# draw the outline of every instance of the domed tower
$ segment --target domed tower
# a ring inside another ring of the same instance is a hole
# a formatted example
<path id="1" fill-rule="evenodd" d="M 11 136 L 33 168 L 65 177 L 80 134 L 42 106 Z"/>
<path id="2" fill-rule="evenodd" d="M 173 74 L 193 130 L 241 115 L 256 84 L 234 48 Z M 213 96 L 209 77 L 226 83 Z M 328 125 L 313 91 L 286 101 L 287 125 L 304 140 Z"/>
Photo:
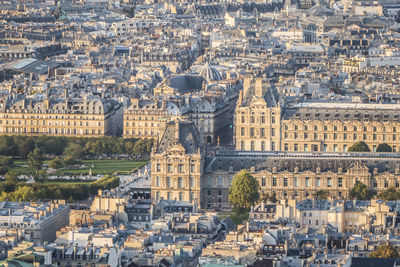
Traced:
<path id="1" fill-rule="evenodd" d="M 219 81 L 222 80 L 222 77 L 218 70 L 212 66 L 210 66 L 207 62 L 205 65 L 201 66 L 197 66 L 193 68 L 192 73 L 195 74 L 202 76 L 207 80 L 207 82 L 215 81 Z"/>

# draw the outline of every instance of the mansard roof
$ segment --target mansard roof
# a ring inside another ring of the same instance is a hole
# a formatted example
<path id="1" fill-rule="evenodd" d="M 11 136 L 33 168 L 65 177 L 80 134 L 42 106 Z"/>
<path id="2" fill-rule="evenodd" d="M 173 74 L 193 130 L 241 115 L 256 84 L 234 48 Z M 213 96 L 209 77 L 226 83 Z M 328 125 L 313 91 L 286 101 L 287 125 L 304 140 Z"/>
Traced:
<path id="1" fill-rule="evenodd" d="M 384 172 L 394 173 L 398 172 L 400 168 L 400 156 L 375 153 L 331 153 L 319 154 L 303 152 L 299 153 L 267 152 L 233 151 L 219 151 L 214 155 L 210 155 L 206 157 L 204 172 L 211 172 L 219 170 L 229 172 L 236 172 L 242 169 L 252 169 L 257 172 L 264 170 L 270 172 L 282 172 L 287 171 L 292 173 L 299 172 L 299 173 L 308 171 L 313 172 L 317 172 L 319 167 L 319 172 L 328 172 L 339 173 L 340 168 L 343 174 L 350 170 L 358 169 L 363 172 L 367 171 L 370 173 L 386 173 Z"/>
<path id="2" fill-rule="evenodd" d="M 201 146 L 201 140 L 200 135 L 196 127 L 193 122 L 179 121 L 172 121 L 167 123 L 166 128 L 160 141 L 157 148 L 157 153 L 167 152 L 171 148 L 180 146 L 184 148 L 186 154 L 194 154 L 198 151 Z"/>

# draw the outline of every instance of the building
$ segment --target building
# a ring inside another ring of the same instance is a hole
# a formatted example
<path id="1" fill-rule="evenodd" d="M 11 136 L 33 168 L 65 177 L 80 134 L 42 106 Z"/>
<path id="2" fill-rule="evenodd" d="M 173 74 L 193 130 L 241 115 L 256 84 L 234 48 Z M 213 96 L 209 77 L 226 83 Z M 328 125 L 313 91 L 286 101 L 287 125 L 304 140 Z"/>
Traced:
<path id="1" fill-rule="evenodd" d="M 152 199 L 158 200 L 163 199 L 170 200 L 189 201 L 191 202 L 200 199 L 200 189 L 201 187 L 200 180 L 204 162 L 204 153 L 202 145 L 202 139 L 193 122 L 173 121 L 166 124 L 165 130 L 158 141 L 155 145 L 151 154 L 151 193 Z"/>
<path id="2" fill-rule="evenodd" d="M 20 237 L 27 241 L 33 242 L 37 244 L 43 244 L 43 242 L 53 242 L 56 238 L 56 231 L 65 226 L 68 225 L 69 219 L 69 208 L 65 205 L 65 201 L 57 200 L 47 203 L 39 203 L 33 202 L 29 203 L 12 202 L 6 201 L 0 202 L 0 230 L 13 229 L 18 229 Z"/>
<path id="3" fill-rule="evenodd" d="M 96 96 L 89 96 L 83 99 L 69 98 L 53 98 L 35 99 L 24 96 L 16 96 L 3 98 L 0 107 L 0 134 L 12 135 L 13 134 L 30 134 L 35 135 L 44 134 L 48 135 L 79 136 L 89 136 L 120 135 L 122 132 L 122 110 L 121 105 L 117 102 Z"/>
<path id="4" fill-rule="evenodd" d="M 240 93 L 235 113 L 235 145 L 237 150 L 266 151 L 295 151 L 336 152 L 346 152 L 355 142 L 362 141 L 368 145 L 371 151 L 376 151 L 379 144 L 386 143 L 392 147 L 393 152 L 400 151 L 400 124 L 398 112 L 399 106 L 394 104 L 346 103 L 316 102 L 306 102 L 287 107 L 281 105 L 282 99 L 273 85 L 268 85 L 260 78 L 255 78 L 253 82 L 250 78 L 245 78 L 244 89 Z"/>

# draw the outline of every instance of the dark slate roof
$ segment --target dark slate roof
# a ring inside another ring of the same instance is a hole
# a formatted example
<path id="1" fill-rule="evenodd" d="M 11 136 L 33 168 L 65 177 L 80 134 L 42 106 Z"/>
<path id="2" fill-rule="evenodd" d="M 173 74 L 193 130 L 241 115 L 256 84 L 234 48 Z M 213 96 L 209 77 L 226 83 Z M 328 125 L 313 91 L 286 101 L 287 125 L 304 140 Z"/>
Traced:
<path id="1" fill-rule="evenodd" d="M 196 75 L 178 75 L 180 76 L 175 76 L 168 79 L 167 85 L 178 90 L 181 93 L 185 93 L 200 90 L 202 89 L 202 83 L 206 81 L 204 77 Z"/>
<path id="2" fill-rule="evenodd" d="M 400 121 L 400 115 L 398 110 L 394 109 L 385 109 L 383 104 L 381 109 L 356 108 L 358 107 L 350 108 L 331 107 L 327 106 L 318 108 L 312 107 L 295 107 L 289 108 L 284 111 L 283 120 L 291 120 L 295 119 L 302 120 L 311 120 L 330 121 L 334 120 L 343 121 L 352 121 L 356 120 L 361 121 Z"/>
<path id="3" fill-rule="evenodd" d="M 328 172 L 326 171 L 338 172 L 338 168 L 342 168 L 342 172 L 345 172 L 359 163 L 362 166 L 366 166 L 371 174 L 376 169 L 380 173 L 387 171 L 391 173 L 395 173 L 395 169 L 400 168 L 400 155 L 390 155 L 375 153 L 322 153 L 303 152 L 299 153 L 271 152 L 232 151 L 218 151 L 215 155 L 206 157 L 204 172 L 211 172 L 219 170 L 229 171 L 230 167 L 233 172 L 254 167 L 255 171 L 266 170 L 272 172 L 273 168 L 276 167 L 277 172 L 285 171 L 294 172 L 297 166 L 299 172 L 306 171 L 315 171 L 319 167 L 321 172 Z"/>
<path id="4" fill-rule="evenodd" d="M 165 152 L 171 146 L 176 144 L 180 144 L 184 147 L 187 154 L 193 154 L 197 152 L 201 145 L 201 140 L 200 135 L 197 129 L 194 124 L 195 123 L 190 122 L 180 121 L 172 121 L 168 123 L 159 145 L 157 151 L 158 152 Z"/>
<path id="5" fill-rule="evenodd" d="M 394 264 L 400 264 L 400 259 L 393 259 L 373 258 L 365 258 L 353 257 L 351 267 L 377 267 L 375 266 L 384 267 L 392 267 L 396 265 Z"/>

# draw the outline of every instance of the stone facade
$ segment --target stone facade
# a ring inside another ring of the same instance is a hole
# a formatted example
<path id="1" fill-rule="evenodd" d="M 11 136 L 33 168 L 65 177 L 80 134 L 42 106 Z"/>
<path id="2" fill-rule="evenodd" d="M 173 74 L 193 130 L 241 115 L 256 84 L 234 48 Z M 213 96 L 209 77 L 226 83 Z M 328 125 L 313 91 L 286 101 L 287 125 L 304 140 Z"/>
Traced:
<path id="1" fill-rule="evenodd" d="M 202 141 L 198 132 L 194 124 L 189 122 L 179 122 L 171 121 L 166 126 L 164 133 L 154 148 L 151 155 L 151 194 L 152 198 L 157 200 L 164 199 L 171 200 L 188 201 L 192 202 L 200 199 L 200 189 L 201 187 L 200 180 L 204 162 L 204 154 L 202 146 Z"/>
<path id="2" fill-rule="evenodd" d="M 363 141 L 369 146 L 370 150 L 375 152 L 379 144 L 386 143 L 392 147 L 393 152 L 400 151 L 400 121 L 397 112 L 398 106 L 393 104 L 329 103 L 317 103 L 313 102 L 300 104 L 290 107 L 281 107 L 278 94 L 272 85 L 268 85 L 260 78 L 245 78 L 243 91 L 240 93 L 235 113 L 235 145 L 237 150 L 266 151 L 287 151 L 344 152 L 356 142 Z"/>
<path id="3" fill-rule="evenodd" d="M 12 135 L 13 134 L 30 134 L 35 135 L 44 134 L 48 135 L 79 136 L 93 136 L 116 135 L 121 134 L 122 130 L 122 109 L 120 104 L 97 97 L 92 97 L 79 100 L 70 98 L 50 99 L 37 100 L 24 97 L 17 97 L 13 98 L 4 99 L 0 105 L 0 134 Z"/>

